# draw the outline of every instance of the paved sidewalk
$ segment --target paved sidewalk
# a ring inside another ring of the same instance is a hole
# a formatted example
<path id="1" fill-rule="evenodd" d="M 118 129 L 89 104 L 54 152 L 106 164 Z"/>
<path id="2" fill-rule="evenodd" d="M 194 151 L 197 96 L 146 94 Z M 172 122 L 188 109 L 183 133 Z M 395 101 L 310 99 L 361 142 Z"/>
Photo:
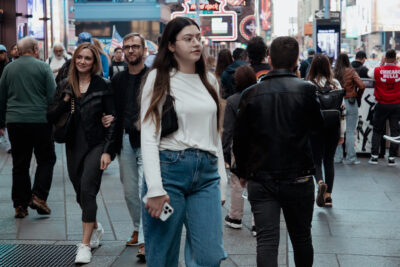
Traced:
<path id="1" fill-rule="evenodd" d="M 82 232 L 81 225 L 81 211 L 75 200 L 75 193 L 67 174 L 64 150 L 64 146 L 56 144 L 57 162 L 55 168 L 52 186 L 48 200 L 48 204 L 52 211 L 51 216 L 39 216 L 36 211 L 29 209 L 29 216 L 23 219 L 13 219 L 14 211 L 11 200 L 11 184 L 12 162 L 11 156 L 5 153 L 4 149 L 0 145 L 0 243 L 15 244 L 45 244 L 68 245 L 77 244 L 80 240 Z M 104 174 L 100 192 L 97 199 L 98 209 L 98 221 L 102 223 L 105 230 L 102 246 L 94 251 L 92 263 L 84 266 L 146 266 L 138 262 L 136 257 L 137 247 L 125 247 L 125 241 L 132 233 L 133 229 L 131 220 L 125 202 L 119 175 L 118 162 L 115 160 Z M 244 227 L 241 231 L 224 227 L 224 245 L 229 256 L 221 266 L 256 266 L 256 239 L 250 234 L 251 224 L 250 205 L 245 203 Z M 280 266 L 287 266 L 287 240 L 286 231 L 282 230 L 280 253 Z M 183 262 L 183 252 L 184 244 L 182 241 L 180 257 L 181 266 L 185 266 Z M 226 217 L 229 200 L 223 209 L 223 216 Z M 34 175 L 34 167 L 30 173 Z M 34 159 L 31 166 L 35 166 Z M 204 229 L 205 235 L 208 229 Z"/>
<path id="2" fill-rule="evenodd" d="M 400 266 L 400 167 L 386 167 L 386 162 L 382 161 L 376 166 L 369 165 L 366 159 L 362 159 L 360 165 L 336 165 L 336 178 L 333 196 L 333 209 L 315 207 L 312 231 L 315 255 L 315 267 L 370 267 L 382 266 L 389 267 Z M 57 144 L 57 154 L 58 158 L 54 173 L 54 179 L 48 201 L 53 213 L 49 217 L 37 215 L 36 211 L 29 210 L 30 214 L 24 219 L 14 219 L 11 198 L 11 156 L 5 153 L 4 148 L 0 146 L 0 243 L 41 244 L 77 244 L 81 237 L 81 211 L 75 201 L 75 194 L 66 172 L 63 146 Z M 95 251 L 92 263 L 85 266 L 146 266 L 138 262 L 136 257 L 137 247 L 126 248 L 124 244 L 132 231 L 132 224 L 126 206 L 119 177 L 118 163 L 114 161 L 104 175 L 100 192 L 98 196 L 98 219 L 104 226 L 105 232 L 103 245 Z M 242 230 L 235 230 L 224 227 L 224 244 L 229 256 L 220 266 L 256 266 L 256 243 L 250 232 L 251 224 L 250 207 L 246 202 L 244 222 L 245 226 Z M 292 249 L 286 231 L 284 222 L 281 222 L 281 239 L 279 260 L 280 266 L 294 266 Z M 229 205 L 228 201 L 222 211 L 225 217 Z M 181 266 L 185 266 L 182 259 L 183 243 L 181 249 Z"/>

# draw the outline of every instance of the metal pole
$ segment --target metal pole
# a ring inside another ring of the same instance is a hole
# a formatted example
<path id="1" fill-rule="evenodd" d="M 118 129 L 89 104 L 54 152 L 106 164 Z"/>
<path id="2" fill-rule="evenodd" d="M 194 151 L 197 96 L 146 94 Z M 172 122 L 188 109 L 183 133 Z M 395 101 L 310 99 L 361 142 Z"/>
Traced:
<path id="1" fill-rule="evenodd" d="M 196 21 L 199 26 L 201 26 L 200 23 L 200 15 L 199 4 L 199 0 L 196 0 Z"/>
<path id="2" fill-rule="evenodd" d="M 324 17 L 325 19 L 329 19 L 330 17 L 330 0 L 325 0 L 325 4 L 324 6 L 325 10 Z"/>
<path id="3" fill-rule="evenodd" d="M 254 9 L 255 13 L 256 27 L 256 35 L 259 36 L 260 36 L 261 32 L 260 21 L 260 17 L 259 6 L 260 4 L 259 0 L 255 0 L 254 5 L 255 5 Z"/>
<path id="4" fill-rule="evenodd" d="M 63 0 L 64 21 L 64 40 L 63 42 L 66 49 L 68 50 L 68 5 L 67 1 L 69 0 Z"/>

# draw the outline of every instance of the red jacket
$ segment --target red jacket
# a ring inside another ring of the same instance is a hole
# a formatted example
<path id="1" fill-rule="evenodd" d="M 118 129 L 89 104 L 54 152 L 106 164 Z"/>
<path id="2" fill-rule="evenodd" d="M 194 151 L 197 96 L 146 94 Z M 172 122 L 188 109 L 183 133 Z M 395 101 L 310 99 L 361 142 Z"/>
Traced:
<path id="1" fill-rule="evenodd" d="M 374 72 L 375 86 L 375 90 L 374 94 L 376 99 L 378 103 L 385 104 L 395 104 L 400 103 L 400 67 L 396 66 L 393 64 L 388 64 L 383 66 L 375 68 Z"/>

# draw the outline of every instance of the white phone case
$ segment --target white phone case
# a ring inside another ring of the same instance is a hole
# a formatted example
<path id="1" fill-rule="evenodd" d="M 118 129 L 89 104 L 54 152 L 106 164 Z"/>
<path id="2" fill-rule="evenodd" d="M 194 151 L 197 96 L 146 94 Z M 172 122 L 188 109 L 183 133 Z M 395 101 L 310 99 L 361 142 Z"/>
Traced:
<path id="1" fill-rule="evenodd" d="M 162 212 L 160 216 L 160 220 L 165 221 L 173 214 L 174 210 L 167 202 L 165 202 L 163 208 Z"/>

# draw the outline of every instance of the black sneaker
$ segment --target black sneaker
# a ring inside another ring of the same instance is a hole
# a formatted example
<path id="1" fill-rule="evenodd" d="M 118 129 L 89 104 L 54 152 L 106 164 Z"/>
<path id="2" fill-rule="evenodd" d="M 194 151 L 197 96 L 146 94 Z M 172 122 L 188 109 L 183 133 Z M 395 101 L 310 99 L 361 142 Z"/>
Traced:
<path id="1" fill-rule="evenodd" d="M 397 165 L 395 161 L 395 158 L 393 157 L 389 157 L 388 160 L 388 166 L 393 166 Z"/>
<path id="2" fill-rule="evenodd" d="M 236 219 L 231 219 L 228 214 L 225 218 L 225 224 L 230 227 L 236 229 L 241 229 L 242 227 L 242 220 Z"/>
<path id="3" fill-rule="evenodd" d="M 368 162 L 369 164 L 376 165 L 378 164 L 378 156 L 372 155 L 371 156 L 371 157 L 369 161 Z"/>
<path id="4" fill-rule="evenodd" d="M 255 225 L 253 225 L 251 231 L 251 232 L 254 238 L 255 237 L 256 237 L 257 234 Z"/>

